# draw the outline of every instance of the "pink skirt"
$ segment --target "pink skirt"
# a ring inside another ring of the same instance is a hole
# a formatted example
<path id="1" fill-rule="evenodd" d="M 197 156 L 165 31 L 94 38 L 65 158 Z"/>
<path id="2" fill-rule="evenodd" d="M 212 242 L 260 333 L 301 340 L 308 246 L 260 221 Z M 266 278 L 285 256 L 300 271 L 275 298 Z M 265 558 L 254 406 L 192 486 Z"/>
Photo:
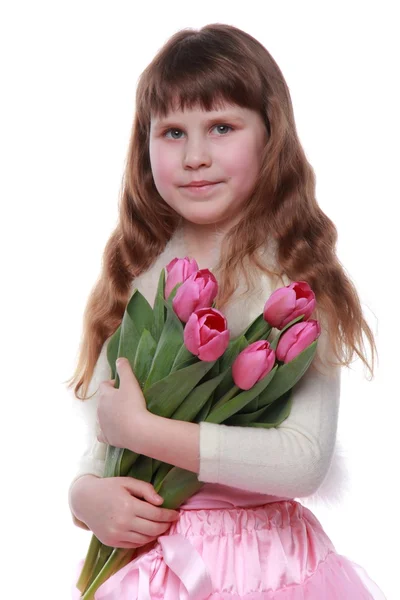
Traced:
<path id="1" fill-rule="evenodd" d="M 252 508 L 180 510 L 180 516 L 164 536 L 160 536 L 151 549 L 134 559 L 101 586 L 95 596 L 96 600 L 318 600 L 385 600 L 384 594 L 361 567 L 344 556 L 337 554 L 332 543 L 311 511 L 296 500 L 275 502 Z M 76 600 L 81 596 L 74 584 L 72 597 Z M 83 564 L 83 559 L 78 566 L 76 581 Z"/>

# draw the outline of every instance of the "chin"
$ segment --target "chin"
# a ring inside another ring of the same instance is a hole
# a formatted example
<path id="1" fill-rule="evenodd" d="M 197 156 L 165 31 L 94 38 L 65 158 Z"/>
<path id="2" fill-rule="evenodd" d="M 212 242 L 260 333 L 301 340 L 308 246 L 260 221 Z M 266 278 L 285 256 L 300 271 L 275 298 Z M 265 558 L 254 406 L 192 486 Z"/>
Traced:
<path id="1" fill-rule="evenodd" d="M 194 223 L 207 225 L 225 221 L 231 217 L 232 212 L 228 209 L 224 208 L 223 210 L 210 210 L 210 207 L 202 206 L 199 205 L 195 207 L 190 207 L 194 210 L 186 210 L 178 211 L 181 216 L 185 219 Z"/>

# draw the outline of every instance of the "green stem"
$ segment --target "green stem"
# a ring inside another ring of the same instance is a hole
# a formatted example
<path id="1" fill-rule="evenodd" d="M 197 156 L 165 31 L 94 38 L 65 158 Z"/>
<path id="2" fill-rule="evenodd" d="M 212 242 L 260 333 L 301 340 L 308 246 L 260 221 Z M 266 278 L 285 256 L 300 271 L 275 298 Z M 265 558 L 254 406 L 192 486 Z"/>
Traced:
<path id="1" fill-rule="evenodd" d="M 111 554 L 112 554 L 113 548 L 106 546 L 102 544 L 99 550 L 98 558 L 92 575 L 90 579 L 90 582 L 94 581 L 99 574 L 102 570 L 104 566 L 107 562 Z M 88 586 L 84 589 L 86 590 Z"/>
<path id="2" fill-rule="evenodd" d="M 94 600 L 95 594 L 99 587 L 124 565 L 131 561 L 136 552 L 136 549 L 117 548 L 112 551 L 111 555 L 101 570 L 91 583 L 87 590 L 85 591 L 80 600 Z"/>
<path id="3" fill-rule="evenodd" d="M 210 415 L 216 409 L 223 405 L 235 396 L 240 389 L 238 386 L 234 385 L 231 389 L 227 391 L 223 397 L 213 406 Z"/>
<path id="4" fill-rule="evenodd" d="M 79 577 L 78 581 L 76 585 L 78 589 L 83 593 L 89 582 L 95 567 L 101 543 L 96 537 L 95 535 L 92 535 L 91 541 L 89 547 L 82 570 Z"/>
<path id="5" fill-rule="evenodd" d="M 261 340 L 264 336 L 268 337 L 268 336 L 271 331 L 271 325 L 266 322 L 260 329 L 253 334 L 253 336 L 249 337 L 247 341 L 248 341 L 249 345 L 254 342 Z"/>

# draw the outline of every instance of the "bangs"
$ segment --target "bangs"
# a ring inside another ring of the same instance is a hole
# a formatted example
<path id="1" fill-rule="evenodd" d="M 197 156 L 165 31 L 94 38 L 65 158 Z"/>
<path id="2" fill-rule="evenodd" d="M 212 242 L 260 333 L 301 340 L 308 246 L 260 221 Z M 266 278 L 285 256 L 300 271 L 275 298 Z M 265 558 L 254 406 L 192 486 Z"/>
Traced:
<path id="1" fill-rule="evenodd" d="M 181 110 L 199 108 L 208 111 L 222 108 L 224 104 L 234 104 L 261 112 L 265 111 L 263 100 L 263 88 L 261 78 L 256 66 L 243 56 L 237 47 L 231 47 L 228 54 L 225 45 L 223 53 L 219 51 L 218 44 L 213 48 L 202 40 L 202 35 L 188 37 L 166 50 L 143 73 L 144 79 L 139 86 L 143 89 L 138 94 L 137 108 L 141 121 L 149 123 L 152 116 L 164 117 L 172 110 Z"/>

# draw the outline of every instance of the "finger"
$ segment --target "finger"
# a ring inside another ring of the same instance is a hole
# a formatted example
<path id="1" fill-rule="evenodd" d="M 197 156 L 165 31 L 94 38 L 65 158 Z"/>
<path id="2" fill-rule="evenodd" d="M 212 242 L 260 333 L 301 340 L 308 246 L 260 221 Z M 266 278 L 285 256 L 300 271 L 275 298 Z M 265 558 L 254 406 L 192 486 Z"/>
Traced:
<path id="1" fill-rule="evenodd" d="M 135 547 L 143 546 L 150 543 L 155 541 L 156 536 L 149 536 L 139 533 L 132 531 L 128 531 L 121 535 L 122 538 L 121 543 L 126 545 L 118 547 L 129 547 L 129 544 L 131 544 Z"/>
<path id="2" fill-rule="evenodd" d="M 163 533 L 171 526 L 171 522 L 166 523 L 164 522 L 157 522 L 149 520 L 136 517 L 132 526 L 131 531 L 133 533 L 138 533 L 149 536 L 153 537 L 157 537 Z"/>
<path id="3" fill-rule="evenodd" d="M 123 389 L 128 386 L 129 387 L 135 386 L 135 387 L 140 389 L 139 384 L 133 372 L 128 359 L 124 358 L 119 358 L 116 362 L 117 371 L 120 379 L 120 389 Z"/>
<path id="4" fill-rule="evenodd" d="M 159 522 L 173 522 L 179 518 L 179 512 L 172 510 L 155 506 L 145 501 L 141 501 L 139 500 L 135 508 L 135 512 L 137 516 L 150 521 Z"/>

